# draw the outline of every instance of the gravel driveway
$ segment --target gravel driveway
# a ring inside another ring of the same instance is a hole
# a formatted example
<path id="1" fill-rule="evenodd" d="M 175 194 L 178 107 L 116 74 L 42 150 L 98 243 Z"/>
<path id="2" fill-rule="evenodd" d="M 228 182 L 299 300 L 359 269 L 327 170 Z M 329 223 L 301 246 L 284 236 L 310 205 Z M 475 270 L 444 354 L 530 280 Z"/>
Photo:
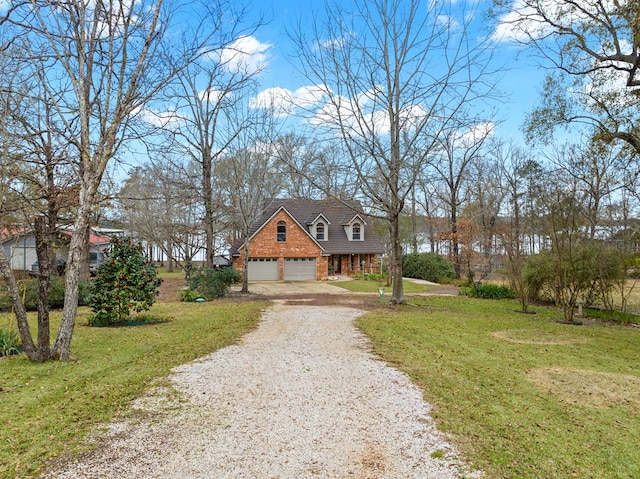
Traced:
<path id="1" fill-rule="evenodd" d="M 369 353 L 366 339 L 353 327 L 353 320 L 363 312 L 354 308 L 300 305 L 293 306 L 279 302 L 265 312 L 259 328 L 247 335 L 237 344 L 175 369 L 171 377 L 173 387 L 157 387 L 152 394 L 137 401 L 128 417 L 95 433 L 92 440 L 97 447 L 90 453 L 60 463 L 44 477 L 53 478 L 244 478 L 267 479 L 342 478 L 433 478 L 444 479 L 476 476 L 463 471 L 454 451 L 434 426 L 420 392 L 405 375 L 377 360 Z"/>

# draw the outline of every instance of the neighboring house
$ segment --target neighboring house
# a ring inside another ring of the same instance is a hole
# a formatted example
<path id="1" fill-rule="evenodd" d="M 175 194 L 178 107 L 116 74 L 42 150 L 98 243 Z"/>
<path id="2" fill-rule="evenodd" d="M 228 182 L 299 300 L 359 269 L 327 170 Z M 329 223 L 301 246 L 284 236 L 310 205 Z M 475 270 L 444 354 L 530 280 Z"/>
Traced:
<path id="1" fill-rule="evenodd" d="M 377 271 L 378 256 L 384 252 L 383 244 L 371 227 L 360 203 L 354 200 L 343 202 L 332 200 L 278 199 L 269 201 L 260 219 L 251 226 L 249 235 L 248 281 L 283 280 L 326 280 L 330 275 Z M 243 274 L 243 242 L 232 247 L 233 267 Z"/>
<path id="2" fill-rule="evenodd" d="M 2 242 L 5 256 L 8 258 L 10 265 L 13 270 L 17 270 L 28 271 L 37 260 L 35 236 L 32 230 L 22 230 L 14 234 L 8 235 Z M 90 257 L 89 261 L 91 270 L 96 269 L 98 265 L 104 261 L 104 251 L 108 246 L 110 242 L 109 237 L 97 234 L 92 230 L 89 236 L 90 248 Z M 54 251 L 56 259 L 66 261 L 68 257 L 69 243 L 71 235 L 71 231 L 67 228 L 61 227 L 54 242 Z"/>

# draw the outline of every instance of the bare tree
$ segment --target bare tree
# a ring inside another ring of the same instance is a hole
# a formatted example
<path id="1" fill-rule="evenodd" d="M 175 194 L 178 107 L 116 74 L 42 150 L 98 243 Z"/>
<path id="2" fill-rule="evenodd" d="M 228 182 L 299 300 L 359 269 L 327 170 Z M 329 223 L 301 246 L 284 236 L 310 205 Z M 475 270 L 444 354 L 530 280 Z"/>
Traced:
<path id="1" fill-rule="evenodd" d="M 90 218 L 105 170 L 125 142 L 135 137 L 134 119 L 148 101 L 197 55 L 201 54 L 200 33 L 187 35 L 176 44 L 176 36 L 167 34 L 178 15 L 172 6 L 160 0 L 131 0 L 120 2 L 101 2 L 33 0 L 13 3 L 3 21 L 13 26 L 17 42 L 21 42 L 27 55 L 23 58 L 25 66 L 32 66 L 42 78 L 42 85 L 73 156 L 79 186 L 78 205 L 70 247 L 62 322 L 52 350 L 52 358 L 69 359 L 71 355 L 70 347 L 78 305 L 78 282 L 82 253 L 86 248 Z"/>
<path id="2" fill-rule="evenodd" d="M 528 252 L 526 249 L 524 240 L 527 234 L 531 230 L 532 218 L 527 212 L 527 177 L 534 163 L 529 154 L 523 149 L 512 144 L 496 143 L 493 149 L 497 164 L 501 171 L 504 181 L 503 188 L 507 200 L 504 210 L 506 224 L 501 233 L 501 242 L 507 257 L 509 278 L 512 286 L 518 294 L 522 311 L 527 311 L 531 297 L 530 284 L 524 279 L 524 269 Z"/>
<path id="3" fill-rule="evenodd" d="M 57 272 L 54 246 L 57 224 L 62 212 L 67 214 L 77 202 L 77 190 L 74 186 L 64 143 L 61 138 L 49 103 L 44 95 L 40 77 L 27 75 L 15 65 L 20 51 L 14 48 L 0 52 L 3 68 L 0 77 L 4 92 L 4 100 L 2 108 L 2 137 L 5 148 L 2 163 L 8 168 L 2 176 L 3 194 L 2 216 L 0 220 L 4 231 L 15 230 L 17 224 L 22 226 L 22 234 L 29 228 L 35 232 L 37 254 L 40 267 L 38 271 L 39 285 L 37 343 L 33 343 L 28 323 L 22 319 L 17 322 L 25 352 L 31 360 L 39 362 L 49 360 L 50 354 L 49 295 L 51 272 Z M 15 287 L 13 278 L 7 279 L 12 270 L 6 263 L 3 268 L 7 285 L 11 288 Z M 13 303 L 16 312 L 23 306 Z M 11 196 L 15 201 L 12 206 L 7 201 Z M 16 297 L 15 290 L 11 296 Z"/>
<path id="4" fill-rule="evenodd" d="M 167 271 L 172 271 L 175 260 L 190 262 L 198 252 L 204 248 L 202 241 L 202 206 L 194 192 L 198 179 L 192 172 L 177 168 L 175 161 L 156 161 L 133 169 L 119 193 L 120 219 L 135 236 L 149 245 L 157 247 L 167 256 Z"/>
<path id="5" fill-rule="evenodd" d="M 496 142 L 492 141 L 487 144 L 484 152 L 477 161 L 473 162 L 471 173 L 470 200 L 469 210 L 473 210 L 473 216 L 472 220 L 476 228 L 477 233 L 473 239 L 473 243 L 477 246 L 478 250 L 475 259 L 474 271 L 481 273 L 475 275 L 476 281 L 484 281 L 494 272 L 496 264 L 500 262 L 501 252 L 497 239 L 502 226 L 500 215 L 503 208 L 503 203 L 506 195 L 504 185 L 505 180 L 500 162 L 496 157 Z"/>
<path id="6" fill-rule="evenodd" d="M 466 199 L 465 194 L 469 177 L 473 163 L 479 160 L 482 149 L 492 132 L 491 124 L 482 124 L 474 127 L 465 129 L 462 125 L 444 132 L 439 136 L 437 144 L 429 158 L 429 164 L 434 173 L 433 179 L 443 185 L 440 191 L 442 204 L 445 205 L 449 223 L 448 240 L 450 244 L 450 253 L 454 267 L 456 278 L 460 278 L 462 266 L 461 253 L 461 242 L 459 236 L 459 218 L 462 204 Z"/>
<path id="7" fill-rule="evenodd" d="M 350 183 L 352 177 L 347 170 L 343 161 L 343 153 L 339 144 L 318 143 L 303 135 L 293 133 L 289 133 L 274 140 L 277 151 L 277 161 L 276 165 L 286 179 L 283 183 L 284 196 L 294 198 L 323 198 L 327 195 L 340 198 L 348 198 L 347 192 L 352 195 L 357 191 L 357 185 Z"/>
<path id="8" fill-rule="evenodd" d="M 602 232 L 605 211 L 617 201 L 617 193 L 628 187 L 633 179 L 638 177 L 640 170 L 637 162 L 630 158 L 626 149 L 604 148 L 601 142 L 591 141 L 587 138 L 584 144 L 565 144 L 560 147 L 561 153 L 554 155 L 551 159 L 555 166 L 563 171 L 576 182 L 579 194 L 584 198 L 585 215 L 587 220 L 587 234 L 590 239 L 595 239 L 598 231 Z"/>
<path id="9" fill-rule="evenodd" d="M 250 233 L 250 228 L 265 208 L 267 200 L 276 198 L 282 190 L 283 178 L 277 166 L 278 162 L 277 147 L 269 140 L 273 137 L 272 124 L 268 119 L 269 113 L 254 111 L 249 115 L 253 128 L 245 130 L 236 138 L 234 150 L 227 155 L 217 164 L 216 169 L 220 192 L 224 192 L 224 197 L 234 228 L 240 233 L 239 237 L 243 239 L 241 250 L 243 254 L 243 282 L 241 292 L 248 293 L 248 268 Z"/>
<path id="10" fill-rule="evenodd" d="M 314 102 L 306 101 L 303 106 L 317 135 L 326 131 L 326 141 L 341 141 L 347 165 L 357 175 L 358 191 L 378 216 L 386 219 L 391 240 L 391 256 L 390 267 L 393 278 L 392 303 L 405 303 L 403 292 L 399 219 L 416 180 L 442 132 L 450 128 L 451 121 L 459 115 L 463 106 L 468 106 L 487 93 L 489 51 L 468 29 L 474 12 L 465 11 L 461 5 L 443 1 L 399 0 L 376 0 L 365 2 L 358 2 L 352 11 L 338 2 L 327 3 L 323 18 L 316 16 L 313 26 L 300 25 L 292 36 L 296 44 L 304 75 L 315 87 L 310 89 Z"/>
<path id="11" fill-rule="evenodd" d="M 219 201 L 219 194 L 213 189 L 216 182 L 213 176 L 216 164 L 244 130 L 252 127 L 247 118 L 237 116 L 238 106 L 247 103 L 247 96 L 255 85 L 256 78 L 265 68 L 263 50 L 269 46 L 259 43 L 253 35 L 262 23 L 260 19 L 249 25 L 244 24 L 248 13 L 247 7 L 228 1 L 224 16 L 212 17 L 212 47 L 203 55 L 178 74 L 177 81 L 166 90 L 167 97 L 173 101 L 172 110 L 173 120 L 166 123 L 164 127 L 168 145 L 175 156 L 186 158 L 192 166 L 197 166 L 199 174 L 198 188 L 194 189 L 204 208 L 203 222 L 207 266 L 214 267 L 216 224 L 220 222 L 218 216 L 225 208 Z"/>

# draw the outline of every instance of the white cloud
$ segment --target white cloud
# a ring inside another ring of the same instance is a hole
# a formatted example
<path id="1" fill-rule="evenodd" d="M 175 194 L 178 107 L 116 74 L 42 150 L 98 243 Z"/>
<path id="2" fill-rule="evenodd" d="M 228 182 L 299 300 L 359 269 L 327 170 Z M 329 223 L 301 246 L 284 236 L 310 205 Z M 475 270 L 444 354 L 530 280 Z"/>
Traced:
<path id="1" fill-rule="evenodd" d="M 304 86 L 297 89 L 292 95 L 292 100 L 296 106 L 303 108 L 321 103 L 325 97 L 327 97 L 331 92 L 329 88 L 324 85 L 315 85 L 313 86 Z"/>
<path id="2" fill-rule="evenodd" d="M 324 49 L 341 49 L 345 45 L 347 38 L 343 36 L 342 37 L 332 38 L 334 39 L 322 40 L 318 41 L 317 48 L 321 50 Z"/>
<path id="3" fill-rule="evenodd" d="M 630 92 L 640 93 L 640 87 L 630 87 L 626 85 L 629 77 L 629 72 L 622 69 L 630 66 L 623 64 L 618 64 L 617 68 L 599 69 L 591 73 L 589 82 L 584 85 L 584 91 L 585 95 L 584 100 L 588 107 L 599 108 L 604 103 L 609 107 L 624 108 L 634 103 L 630 99 Z M 614 65 L 614 62 L 608 62 L 603 65 Z"/>
<path id="4" fill-rule="evenodd" d="M 204 53 L 204 57 L 213 61 L 217 61 L 221 62 L 226 70 L 232 73 L 237 74 L 255 75 L 260 73 L 268 66 L 268 51 L 273 45 L 261 42 L 253 36 L 242 36 L 237 39 L 231 44 L 222 49 Z"/>
<path id="5" fill-rule="evenodd" d="M 537 15 L 534 9 L 529 6 L 522 0 L 515 0 L 510 12 L 502 16 L 492 35 L 493 40 L 499 42 L 524 42 L 532 38 L 539 38 L 546 34 L 550 31 L 550 27 Z"/>
<path id="6" fill-rule="evenodd" d="M 356 132 L 368 132 L 372 131 L 376 134 L 387 134 L 390 130 L 390 121 L 388 113 L 380 101 L 383 90 L 381 86 L 376 86 L 351 98 L 340 95 L 332 95 L 332 91 L 325 85 L 303 86 L 294 91 L 278 87 L 270 88 L 261 92 L 251 100 L 249 106 L 253 108 L 270 109 L 275 116 L 286 116 L 298 113 L 306 118 L 310 125 L 336 130 L 342 128 Z M 404 127 L 414 129 L 419 127 L 428 114 L 424 107 L 418 104 L 413 104 L 403 109 L 399 114 Z"/>
<path id="7" fill-rule="evenodd" d="M 478 124 L 467 130 L 459 132 L 459 137 L 462 143 L 465 147 L 471 147 L 480 143 L 489 137 L 493 136 L 495 125 L 493 122 L 484 122 Z"/>
<path id="8" fill-rule="evenodd" d="M 176 129 L 182 121 L 182 119 L 175 110 L 161 111 L 148 109 L 144 107 L 141 107 L 132 112 L 132 115 L 153 126 L 160 128 Z"/>
<path id="9" fill-rule="evenodd" d="M 277 87 L 272 87 L 261 92 L 255 97 L 250 100 L 249 104 L 249 108 L 271 110 L 275 116 L 285 116 L 293 114 L 294 110 L 293 105 L 293 93 L 288 89 Z"/>
<path id="10" fill-rule="evenodd" d="M 254 36 L 244 36 L 239 38 L 231 45 L 223 50 L 220 57 L 222 61 L 226 64 L 229 71 L 236 72 L 242 71 L 252 74 L 262 71 L 268 64 L 266 51 L 271 48 L 271 44 L 259 42 Z"/>
<path id="11" fill-rule="evenodd" d="M 446 26 L 448 30 L 458 30 L 460 26 L 459 21 L 455 18 L 453 16 L 447 15 L 438 15 L 437 20 L 441 25 Z"/>
<path id="12" fill-rule="evenodd" d="M 578 23 L 590 20 L 590 16 L 601 17 L 599 10 L 602 5 L 607 12 L 612 12 L 620 8 L 617 3 L 624 3 L 638 0 L 622 0 L 618 2 L 611 0 L 604 0 L 600 3 L 587 0 L 514 0 L 511 10 L 502 16 L 492 35 L 492 39 L 498 42 L 525 41 L 532 39 L 538 39 L 550 33 L 559 27 L 551 27 L 539 12 L 543 12 L 545 17 L 550 19 L 556 24 L 569 28 Z"/>
<path id="13" fill-rule="evenodd" d="M 270 88 L 261 92 L 249 102 L 249 107 L 256 109 L 270 109 L 275 116 L 285 116 L 294 114 L 297 109 L 307 109 L 320 104 L 323 100 L 330 92 L 326 86 L 320 85 L 299 87 L 295 92 L 285 88 L 277 87 Z"/>

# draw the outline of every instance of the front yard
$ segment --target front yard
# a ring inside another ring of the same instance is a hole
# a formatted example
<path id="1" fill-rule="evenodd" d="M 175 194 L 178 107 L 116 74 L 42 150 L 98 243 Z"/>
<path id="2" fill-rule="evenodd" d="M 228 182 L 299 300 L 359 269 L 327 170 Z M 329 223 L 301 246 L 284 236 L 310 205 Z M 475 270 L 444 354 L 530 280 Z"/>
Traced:
<path id="1" fill-rule="evenodd" d="M 0 358 L 0 478 L 33 477 L 44 462 L 62 453 L 76 450 L 91 426 L 109 421 L 113 416 L 126 411 L 130 401 L 170 373 L 170 369 L 233 343 L 242 335 L 256 326 L 262 309 L 267 305 L 263 302 L 242 302 L 220 301 L 213 303 L 158 303 L 152 309 L 153 314 L 172 320 L 167 323 L 135 327 L 95 328 L 86 326 L 89 309 L 81 308 L 72 345 L 72 352 L 76 359 L 69 362 L 30 363 L 25 355 Z M 61 315 L 57 311 L 52 318 L 52 330 L 56 332 Z M 9 320 L 9 313 L 0 313 L 0 326 L 6 327 Z"/>
<path id="2" fill-rule="evenodd" d="M 437 297 L 413 298 L 411 306 L 369 313 L 356 323 L 372 339 L 375 352 L 391 364 L 406 372 L 423 389 L 426 400 L 435 406 L 433 414 L 441 430 L 451 433 L 467 458 L 486 473 L 488 478 L 640 478 L 640 376 L 638 372 L 640 330 L 636 327 L 594 323 L 576 326 L 558 324 L 561 313 L 537 306 L 538 315 L 516 314 L 517 302 Z"/>
<path id="3" fill-rule="evenodd" d="M 562 313 L 539 306 L 535 315 L 518 314 L 516 301 L 413 295 L 408 306 L 391 307 L 381 298 L 368 303 L 374 310 L 357 320 L 357 326 L 371 338 L 375 354 L 407 373 L 422 389 L 440 429 L 449 433 L 468 460 L 485 472 L 487 478 L 640 478 L 640 376 L 638 372 L 640 328 L 593 322 L 580 326 L 558 325 Z M 167 376 L 171 368 L 225 346 L 256 326 L 261 312 L 268 303 L 233 299 L 201 304 L 174 302 L 177 289 L 167 281 L 161 301 L 153 307 L 152 313 L 172 320 L 167 323 L 130 328 L 92 328 L 85 326 L 88 310 L 82 308 L 72 346 L 75 361 L 32 364 L 23 356 L 0 359 L 0 446 L 0 478 L 35 477 L 43 464 L 55 456 L 78 449 L 90 428 L 126 411 L 130 401 Z M 380 286 L 375 282 L 349 281 L 343 286 L 376 294 Z M 438 292 L 438 286 L 416 285 L 416 293 Z M 0 327 L 8 323 L 9 314 L 0 314 Z M 54 315 L 52 327 L 55 331 L 59 317 Z"/>

